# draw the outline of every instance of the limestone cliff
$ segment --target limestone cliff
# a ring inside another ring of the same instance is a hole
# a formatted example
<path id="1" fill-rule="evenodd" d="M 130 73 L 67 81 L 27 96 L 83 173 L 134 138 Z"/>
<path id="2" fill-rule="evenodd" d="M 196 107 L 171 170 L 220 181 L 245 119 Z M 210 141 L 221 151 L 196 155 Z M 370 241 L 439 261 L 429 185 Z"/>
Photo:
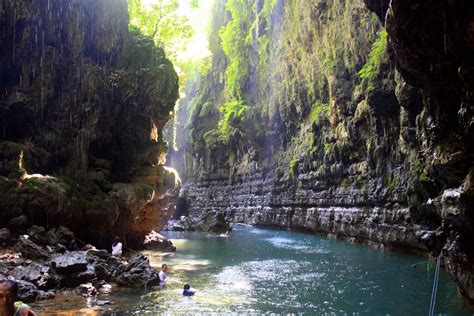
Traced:
<path id="1" fill-rule="evenodd" d="M 105 245 L 114 234 L 122 236 L 131 244 L 140 244 L 146 231 L 161 227 L 166 219 L 158 219 L 171 211 L 164 193 L 174 194 L 174 186 L 159 163 L 167 148 L 160 132 L 168 119 L 178 97 L 178 79 L 172 65 L 161 48 L 155 47 L 152 40 L 128 28 L 127 2 L 123 0 L 80 1 L 76 0 L 53 0 L 15 1 L 5 0 L 0 2 L 0 168 L 0 226 L 17 226 L 18 230 L 33 224 L 47 226 L 66 225 L 84 240 Z"/>
<path id="2" fill-rule="evenodd" d="M 211 36 L 212 64 L 210 71 L 202 75 L 199 82 L 189 86 L 187 103 L 182 103 L 178 130 L 186 131 L 178 142 L 182 147 L 173 159 L 187 185 L 187 204 L 194 219 L 212 220 L 221 215 L 226 221 L 276 226 L 322 233 L 391 247 L 438 253 L 442 251 L 447 269 L 468 297 L 473 300 L 472 214 L 473 133 L 472 98 L 472 5 L 465 1 L 430 1 L 426 2 L 398 1 L 260 1 L 253 6 L 230 0 L 217 2 L 213 31 Z"/>

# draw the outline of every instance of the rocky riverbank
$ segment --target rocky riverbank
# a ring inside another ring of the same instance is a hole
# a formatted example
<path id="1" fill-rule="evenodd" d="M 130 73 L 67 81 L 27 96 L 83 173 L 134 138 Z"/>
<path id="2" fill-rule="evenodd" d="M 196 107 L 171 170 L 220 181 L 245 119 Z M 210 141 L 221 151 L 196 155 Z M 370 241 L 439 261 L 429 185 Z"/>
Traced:
<path id="1" fill-rule="evenodd" d="M 0 242 L 2 250 L 0 254 L 0 279 L 7 278 L 18 280 L 20 299 L 25 302 L 54 298 L 57 290 L 70 290 L 77 295 L 94 296 L 98 293 L 109 293 L 114 286 L 136 288 L 159 285 L 158 270 L 149 265 L 149 260 L 141 254 L 131 251 L 125 251 L 128 256 L 120 257 L 112 256 L 107 250 L 98 249 L 91 245 L 85 245 L 75 237 L 72 231 L 62 226 L 48 230 L 40 226 L 32 226 L 23 234 L 13 233 L 7 228 L 0 229 Z M 174 250 L 169 241 L 155 239 L 153 247 Z"/>

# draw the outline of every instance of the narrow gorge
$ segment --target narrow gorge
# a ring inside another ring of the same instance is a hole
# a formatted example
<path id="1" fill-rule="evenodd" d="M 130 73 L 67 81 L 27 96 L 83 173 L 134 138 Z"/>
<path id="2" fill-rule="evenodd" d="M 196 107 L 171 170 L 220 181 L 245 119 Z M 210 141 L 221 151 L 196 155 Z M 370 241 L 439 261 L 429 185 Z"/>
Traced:
<path id="1" fill-rule="evenodd" d="M 0 0 L 0 281 L 17 280 L 21 299 L 42 313 L 136 314 L 153 312 L 180 313 L 309 313 L 400 314 L 425 312 L 432 288 L 430 313 L 434 312 L 438 281 L 441 289 L 439 313 L 472 314 L 474 287 L 474 2 L 465 0 Z M 201 286 L 196 297 L 184 302 L 180 290 L 191 283 Z M 163 278 L 162 263 L 170 263 L 170 283 Z M 371 274 L 398 272 L 378 280 Z M 53 303 L 37 302 L 57 295 Z M 423 291 L 419 298 L 406 290 Z M 120 243 L 119 253 L 108 253 Z M 465 300 L 456 299 L 456 287 Z M 281 273 L 294 266 L 296 273 Z M 426 265 L 427 273 L 415 270 Z M 266 292 L 275 286 L 274 297 Z"/>
<path id="2" fill-rule="evenodd" d="M 474 301 L 473 220 L 473 100 L 474 6 L 467 1 L 296 1 L 265 0 L 249 3 L 238 1 L 217 1 L 214 9 L 210 42 L 212 57 L 208 70 L 200 73 L 186 87 L 186 97 L 180 101 L 176 144 L 179 149 L 170 153 L 170 164 L 178 169 L 185 184 L 181 192 L 176 216 L 191 214 L 176 224 L 178 229 L 226 231 L 230 222 L 307 231 L 399 250 L 442 255 L 446 270 L 457 283 L 463 295 Z"/>

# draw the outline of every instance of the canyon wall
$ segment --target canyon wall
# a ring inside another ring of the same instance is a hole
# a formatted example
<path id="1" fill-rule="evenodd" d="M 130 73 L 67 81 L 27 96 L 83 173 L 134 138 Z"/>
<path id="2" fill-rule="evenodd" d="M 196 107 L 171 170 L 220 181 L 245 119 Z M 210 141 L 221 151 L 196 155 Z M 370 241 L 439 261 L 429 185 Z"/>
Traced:
<path id="1" fill-rule="evenodd" d="M 159 164 L 168 148 L 160 133 L 168 119 L 178 97 L 178 77 L 162 49 L 155 46 L 152 39 L 145 37 L 137 30 L 129 29 L 127 1 L 123 0 L 80 1 L 76 0 L 50 0 L 16 1 L 5 0 L 0 2 L 0 142 L 0 224 L 20 233 L 33 224 L 50 228 L 59 225 L 66 225 L 82 240 L 99 245 L 111 244 L 110 238 L 117 234 L 126 240 L 129 245 L 140 245 L 145 235 L 153 229 L 160 229 L 172 212 L 175 194 L 174 179 Z"/>
<path id="2" fill-rule="evenodd" d="M 224 230 L 229 221 L 302 230 L 411 251 L 441 253 L 447 270 L 468 298 L 474 299 L 472 217 L 473 193 L 473 60 L 473 5 L 465 1 L 418 2 L 398 1 L 327 1 L 258 1 L 253 5 L 230 0 L 216 2 L 210 43 L 213 54 L 209 70 L 201 72 L 187 87 L 186 99 L 181 102 L 178 121 L 178 152 L 171 152 L 171 163 L 177 167 L 186 184 L 182 199 L 191 216 L 182 223 L 189 228 Z"/>

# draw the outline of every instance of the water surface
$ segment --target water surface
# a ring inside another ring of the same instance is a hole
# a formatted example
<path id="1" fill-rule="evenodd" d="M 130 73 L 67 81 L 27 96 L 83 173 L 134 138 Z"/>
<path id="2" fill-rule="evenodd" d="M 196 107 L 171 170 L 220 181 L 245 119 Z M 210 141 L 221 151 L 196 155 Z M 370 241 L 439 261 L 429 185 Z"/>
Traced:
<path id="1" fill-rule="evenodd" d="M 158 268 L 165 261 L 170 267 L 170 281 L 164 291 L 154 289 L 116 290 L 111 296 L 98 298 L 111 300 L 112 305 L 98 309 L 88 308 L 94 304 L 94 300 L 87 301 L 82 298 L 70 299 L 67 306 L 61 300 L 38 303 L 35 307 L 41 311 L 67 310 L 74 312 L 112 314 L 143 314 L 152 313 L 185 314 L 227 313 L 252 314 L 271 313 L 286 314 L 290 313 L 319 314 L 377 315 L 417 315 L 428 314 L 434 271 L 433 266 L 429 271 L 425 258 L 379 250 L 363 245 L 294 232 L 260 229 L 237 225 L 227 238 L 216 234 L 185 232 L 164 232 L 166 236 L 172 239 L 178 250 L 173 256 L 157 252 L 145 252 L 150 258 L 151 263 Z M 452 315 L 473 315 L 474 311 L 466 302 L 458 297 L 456 287 L 443 270 L 440 279 L 435 314 Z M 198 290 L 194 297 L 185 297 L 181 295 L 183 283 L 189 283 Z"/>

